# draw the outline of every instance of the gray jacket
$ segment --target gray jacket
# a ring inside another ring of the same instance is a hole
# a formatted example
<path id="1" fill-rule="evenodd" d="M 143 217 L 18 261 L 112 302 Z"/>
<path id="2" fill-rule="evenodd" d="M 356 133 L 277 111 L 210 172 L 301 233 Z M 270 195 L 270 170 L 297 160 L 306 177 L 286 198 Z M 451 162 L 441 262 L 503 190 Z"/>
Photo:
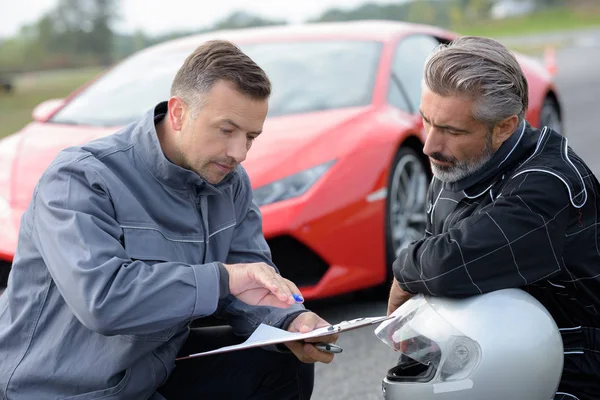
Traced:
<path id="1" fill-rule="evenodd" d="M 248 176 L 241 165 L 219 185 L 211 186 L 194 173 L 172 164 L 162 155 L 153 120 L 165 112 L 167 104 L 161 103 L 138 123 L 81 147 L 70 148 L 61 152 L 42 176 L 22 220 L 18 245 L 6 292 L 0 298 L 0 399 L 130 399 L 161 398 L 155 391 L 172 371 L 177 352 L 187 337 L 190 321 L 214 314 L 226 317 L 237 333 L 248 334 L 261 322 L 280 327 L 295 314 L 305 310 L 300 304 L 287 309 L 250 307 L 229 295 L 219 302 L 220 270 L 216 262 L 239 263 L 262 261 L 271 264 L 269 249 L 263 236 L 261 214 L 253 199 Z"/>

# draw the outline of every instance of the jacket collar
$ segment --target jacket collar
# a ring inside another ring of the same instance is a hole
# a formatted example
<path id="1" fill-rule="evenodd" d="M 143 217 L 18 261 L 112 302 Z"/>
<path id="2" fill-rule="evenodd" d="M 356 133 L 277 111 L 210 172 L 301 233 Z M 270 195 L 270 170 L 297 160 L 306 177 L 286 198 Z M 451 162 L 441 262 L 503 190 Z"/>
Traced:
<path id="1" fill-rule="evenodd" d="M 235 170 L 225 177 L 223 181 L 216 185 L 213 185 L 207 182 L 196 173 L 192 171 L 181 167 L 173 163 L 164 155 L 157 134 L 155 124 L 161 121 L 167 113 L 167 101 L 160 103 L 148 111 L 138 123 L 134 130 L 132 139 L 134 144 L 135 152 L 155 179 L 172 189 L 185 191 L 192 190 L 199 195 L 221 194 L 224 188 L 231 185 L 233 176 L 237 171 Z"/>
<path id="2" fill-rule="evenodd" d="M 509 139 L 505 141 L 486 164 L 478 171 L 456 182 L 444 182 L 444 189 L 454 192 L 458 192 L 463 191 L 466 197 L 478 197 L 489 190 L 492 185 L 507 171 L 512 169 L 518 162 L 523 160 L 524 155 L 532 151 L 535 147 L 540 133 L 532 127 L 524 120 L 513 133 Z"/>

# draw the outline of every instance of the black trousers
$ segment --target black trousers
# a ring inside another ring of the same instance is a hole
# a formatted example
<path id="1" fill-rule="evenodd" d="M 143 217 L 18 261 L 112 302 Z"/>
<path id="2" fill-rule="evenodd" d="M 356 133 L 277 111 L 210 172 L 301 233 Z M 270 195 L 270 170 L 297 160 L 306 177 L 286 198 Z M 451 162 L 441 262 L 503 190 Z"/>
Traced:
<path id="1" fill-rule="evenodd" d="M 314 383 L 314 364 L 301 363 L 292 353 L 280 353 L 256 348 L 176 361 L 176 366 L 166 383 L 157 391 L 168 400 L 179 399 L 211 399 L 294 400 L 309 400 L 312 394 Z M 190 336 L 180 352 L 180 356 L 209 350 L 224 346 L 240 343 L 243 339 L 235 336 L 229 327 L 192 328 Z"/>

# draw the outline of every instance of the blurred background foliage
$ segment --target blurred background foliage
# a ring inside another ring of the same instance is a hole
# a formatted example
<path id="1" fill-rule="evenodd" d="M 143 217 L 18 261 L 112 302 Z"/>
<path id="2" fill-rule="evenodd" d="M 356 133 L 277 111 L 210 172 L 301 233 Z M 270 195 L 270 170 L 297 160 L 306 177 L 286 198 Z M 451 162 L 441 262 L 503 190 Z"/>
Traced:
<path id="1" fill-rule="evenodd" d="M 116 0 L 59 0 L 57 6 L 33 24 L 22 27 L 18 35 L 0 42 L 0 73 L 10 73 L 90 66 L 108 66 L 132 53 L 150 45 L 181 36 L 220 29 L 232 29 L 259 26 L 287 24 L 285 20 L 271 20 L 247 12 L 237 11 L 208 27 L 199 27 L 196 31 L 174 32 L 160 36 L 149 36 L 141 31 L 126 35 L 112 31 L 112 23 L 119 18 Z M 436 25 L 464 34 L 495 36 L 574 28 L 600 24 L 600 0 L 511 0 L 516 4 L 521 3 L 524 12 L 518 16 L 499 18 L 493 15 L 494 7 L 505 0 L 415 0 L 393 4 L 366 3 L 356 8 L 347 10 L 337 9 L 327 10 L 317 18 L 306 22 L 339 21 L 374 19 L 405 21 Z"/>
<path id="2" fill-rule="evenodd" d="M 22 27 L 17 35 L 0 40 L 0 138 L 17 131 L 30 121 L 33 108 L 44 100 L 64 97 L 115 63 L 133 53 L 151 45 L 182 36 L 216 30 L 287 24 L 286 20 L 273 20 L 244 11 L 235 11 L 210 26 L 200 26 L 194 31 L 176 31 L 160 36 L 151 36 L 142 31 L 126 34 L 119 33 L 112 28 L 119 20 L 118 0 L 58 0 L 55 7 L 33 23 Z M 404 21 L 436 25 L 459 33 L 495 37 L 505 37 L 600 26 L 600 0 L 405 0 L 395 3 L 379 4 L 368 2 L 351 9 L 328 9 L 316 18 L 305 22 L 342 21 L 372 19 Z M 544 49 L 537 45 L 529 45 L 518 40 L 508 47 L 523 52 L 538 52 Z"/>

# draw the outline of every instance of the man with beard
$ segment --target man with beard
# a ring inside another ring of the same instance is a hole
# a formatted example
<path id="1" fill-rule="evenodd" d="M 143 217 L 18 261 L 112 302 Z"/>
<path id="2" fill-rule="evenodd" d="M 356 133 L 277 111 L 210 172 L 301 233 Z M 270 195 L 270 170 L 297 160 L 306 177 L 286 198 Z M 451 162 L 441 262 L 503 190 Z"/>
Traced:
<path id="1" fill-rule="evenodd" d="M 600 303 L 600 237 L 598 231 L 600 224 L 600 184 L 583 160 L 568 146 L 566 138 L 548 128 L 534 129 L 524 118 L 528 105 L 528 88 L 526 79 L 515 57 L 498 42 L 486 38 L 463 37 L 448 45 L 441 45 L 426 62 L 420 110 L 427 135 L 424 152 L 430 159 L 433 176 L 428 197 L 426 236 L 403 249 L 393 264 L 394 277 L 388 304 L 388 315 L 417 292 L 432 296 L 463 297 L 514 287 L 526 290 L 545 306 L 561 329 L 565 349 L 564 372 L 556 399 L 600 399 Z"/>

